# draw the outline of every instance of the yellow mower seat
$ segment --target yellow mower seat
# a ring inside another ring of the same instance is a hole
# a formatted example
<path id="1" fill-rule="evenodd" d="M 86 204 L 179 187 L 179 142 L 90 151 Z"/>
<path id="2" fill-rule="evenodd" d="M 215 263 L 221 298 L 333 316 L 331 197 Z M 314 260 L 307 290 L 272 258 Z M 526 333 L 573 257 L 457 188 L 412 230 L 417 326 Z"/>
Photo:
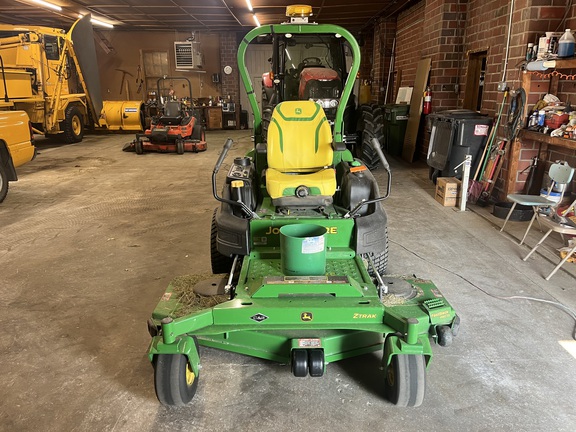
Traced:
<path id="1" fill-rule="evenodd" d="M 332 132 L 323 109 L 313 101 L 285 101 L 275 107 L 268 130 L 267 141 L 267 156 L 268 168 L 266 172 L 266 188 L 275 205 L 294 205 L 313 206 L 330 204 L 336 189 L 336 175 L 333 165 Z"/>

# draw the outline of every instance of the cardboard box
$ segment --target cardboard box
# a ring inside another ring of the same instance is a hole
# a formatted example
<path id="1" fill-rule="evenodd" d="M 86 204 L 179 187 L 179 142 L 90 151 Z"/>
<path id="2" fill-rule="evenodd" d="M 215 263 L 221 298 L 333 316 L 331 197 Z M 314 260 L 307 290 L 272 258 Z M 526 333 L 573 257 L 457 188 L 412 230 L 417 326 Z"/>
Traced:
<path id="1" fill-rule="evenodd" d="M 454 177 L 442 177 L 437 179 L 436 189 L 435 194 L 435 198 L 441 205 L 446 206 L 453 207 L 457 205 L 459 201 L 459 197 L 461 196 L 461 181 Z"/>

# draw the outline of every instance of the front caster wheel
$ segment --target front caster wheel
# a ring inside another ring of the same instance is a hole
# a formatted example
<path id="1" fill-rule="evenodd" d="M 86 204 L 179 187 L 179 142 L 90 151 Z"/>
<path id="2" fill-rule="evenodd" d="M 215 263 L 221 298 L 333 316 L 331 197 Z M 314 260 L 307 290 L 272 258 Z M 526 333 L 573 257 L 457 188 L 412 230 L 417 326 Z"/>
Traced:
<path id="1" fill-rule="evenodd" d="M 158 400 L 164 405 L 173 406 L 183 406 L 190 402 L 194 396 L 196 392 L 198 384 L 198 376 L 194 373 L 186 356 L 181 354 L 158 354 L 155 358 L 154 371 L 155 389 Z"/>
<path id="2" fill-rule="evenodd" d="M 293 349 L 291 357 L 291 366 L 292 372 L 295 377 L 306 377 L 308 374 L 308 354 L 306 350 L 298 349 Z"/>
<path id="3" fill-rule="evenodd" d="M 386 369 L 386 374 L 384 386 L 384 393 L 387 399 L 394 404 L 401 407 L 419 407 L 423 402 L 425 391 L 426 365 L 424 356 L 420 355 L 405 355 L 399 354 L 393 356 L 391 363 Z"/>
<path id="4" fill-rule="evenodd" d="M 319 349 L 309 349 L 308 352 L 308 361 L 309 373 L 311 377 L 322 377 L 324 373 L 325 365 L 324 354 L 323 350 Z"/>
<path id="5" fill-rule="evenodd" d="M 448 326 L 441 326 L 436 329 L 437 335 L 437 340 L 439 345 L 443 347 L 448 347 L 452 344 L 453 340 L 453 334 L 452 329 Z"/>

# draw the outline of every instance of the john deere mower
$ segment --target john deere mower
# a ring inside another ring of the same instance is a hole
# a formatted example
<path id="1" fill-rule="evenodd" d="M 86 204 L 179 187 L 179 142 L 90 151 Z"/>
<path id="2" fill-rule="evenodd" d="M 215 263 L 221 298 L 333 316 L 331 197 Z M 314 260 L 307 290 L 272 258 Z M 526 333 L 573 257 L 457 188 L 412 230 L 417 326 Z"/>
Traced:
<path id="1" fill-rule="evenodd" d="M 269 43 L 272 49 L 270 60 L 270 71 L 266 71 L 262 76 L 262 126 L 264 135 L 275 107 L 279 102 L 295 100 L 313 100 L 323 108 L 329 124 L 333 125 L 336 115 L 337 107 L 343 102 L 342 97 L 343 87 L 350 70 L 347 64 L 351 59 L 351 49 L 346 40 L 337 34 L 298 32 L 261 35 L 258 39 L 258 44 Z M 356 142 L 356 119 L 355 96 L 351 93 L 346 101 L 343 119 L 343 139 L 350 149 Z M 307 6 L 292 6 L 288 14 L 299 15 L 301 20 L 305 20 L 308 13 Z"/>
<path id="2" fill-rule="evenodd" d="M 213 302 L 190 302 L 191 293 L 171 283 L 148 323 L 152 339 L 148 354 L 155 369 L 155 389 L 160 402 L 167 405 L 184 405 L 192 401 L 201 375 L 199 345 L 211 347 L 287 364 L 295 377 L 322 377 L 332 362 L 376 351 L 382 352 L 382 394 L 398 406 L 418 406 L 423 402 L 426 370 L 432 359 L 431 341 L 443 346 L 450 345 L 459 328 L 459 317 L 431 280 L 386 275 L 388 255 L 387 216 L 381 203 L 390 195 L 391 171 L 381 150 L 380 157 L 387 174 L 386 192 L 382 194 L 374 177 L 364 164 L 347 149 L 342 137 L 343 115 L 360 63 L 358 43 L 346 29 L 334 25 L 310 24 L 300 16 L 283 25 L 266 25 L 254 29 L 245 36 L 238 50 L 239 69 L 254 115 L 254 148 L 245 155 L 234 158 L 220 193 L 217 184 L 217 175 L 233 142 L 227 140 L 212 172 L 213 195 L 220 203 L 213 216 L 211 243 L 212 271 L 216 274 L 225 273 L 223 294 Z M 269 35 L 317 35 L 344 38 L 350 46 L 353 58 L 331 129 L 323 108 L 315 101 L 285 101 L 275 105 L 266 138 L 262 134 L 262 119 L 245 61 L 247 45 L 260 36 Z"/>
<path id="3" fill-rule="evenodd" d="M 205 134 L 197 113 L 193 108 L 191 84 L 187 77 L 164 77 L 157 80 L 158 93 L 160 98 L 158 102 L 159 110 L 157 115 L 152 117 L 150 127 L 142 133 L 137 133 L 135 140 L 124 147 L 123 151 L 134 151 L 140 155 L 147 151 L 166 152 L 175 152 L 180 155 L 186 152 L 196 152 L 205 151 L 207 147 L 205 139 Z M 173 83 L 179 80 L 184 80 L 189 90 L 189 97 L 178 99 L 174 93 L 173 84 L 169 88 L 165 87 L 167 82 Z"/>

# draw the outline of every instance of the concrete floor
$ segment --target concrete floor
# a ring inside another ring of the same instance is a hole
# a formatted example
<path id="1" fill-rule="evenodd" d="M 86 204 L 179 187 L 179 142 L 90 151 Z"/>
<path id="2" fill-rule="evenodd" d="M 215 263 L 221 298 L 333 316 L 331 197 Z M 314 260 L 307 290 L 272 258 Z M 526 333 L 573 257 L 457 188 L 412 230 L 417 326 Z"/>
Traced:
<path id="1" fill-rule="evenodd" d="M 526 224 L 512 222 L 509 235 L 497 232 L 502 222 L 484 211 L 462 213 L 436 204 L 425 166 L 393 161 L 393 192 L 386 204 L 390 222 L 390 274 L 413 274 L 433 280 L 463 318 L 460 334 L 451 348 L 434 347 L 434 358 L 429 369 L 424 405 L 416 409 L 398 409 L 378 395 L 382 380 L 377 353 L 329 365 L 323 378 L 294 379 L 288 366 L 205 348 L 201 350 L 203 368 L 198 393 L 189 408 L 171 409 L 161 406 L 155 398 L 152 368 L 146 356 L 149 339 L 145 322 L 171 279 L 179 275 L 209 272 L 209 233 L 212 210 L 217 206 L 210 189 L 211 169 L 228 135 L 236 141 L 230 156 L 242 153 L 251 144 L 248 131 L 216 132 L 208 133 L 208 151 L 200 154 L 148 154 L 141 156 L 120 151 L 123 144 L 133 139 L 130 135 L 87 136 L 81 144 L 61 146 L 39 141 L 39 157 L 19 170 L 20 181 L 11 184 L 7 199 L 0 207 L 0 349 L 0 431 L 242 431 L 265 430 L 283 431 L 420 430 L 443 431 L 576 431 L 576 400 L 574 320 L 564 311 L 546 304 L 522 300 L 504 301 L 493 296 L 528 296 L 557 301 L 576 310 L 576 265 L 569 264 L 548 282 L 543 279 L 558 261 L 550 247 L 524 263 L 521 259 L 530 248 L 515 244 Z M 540 234 L 534 228 L 527 242 L 532 246 Z"/>

